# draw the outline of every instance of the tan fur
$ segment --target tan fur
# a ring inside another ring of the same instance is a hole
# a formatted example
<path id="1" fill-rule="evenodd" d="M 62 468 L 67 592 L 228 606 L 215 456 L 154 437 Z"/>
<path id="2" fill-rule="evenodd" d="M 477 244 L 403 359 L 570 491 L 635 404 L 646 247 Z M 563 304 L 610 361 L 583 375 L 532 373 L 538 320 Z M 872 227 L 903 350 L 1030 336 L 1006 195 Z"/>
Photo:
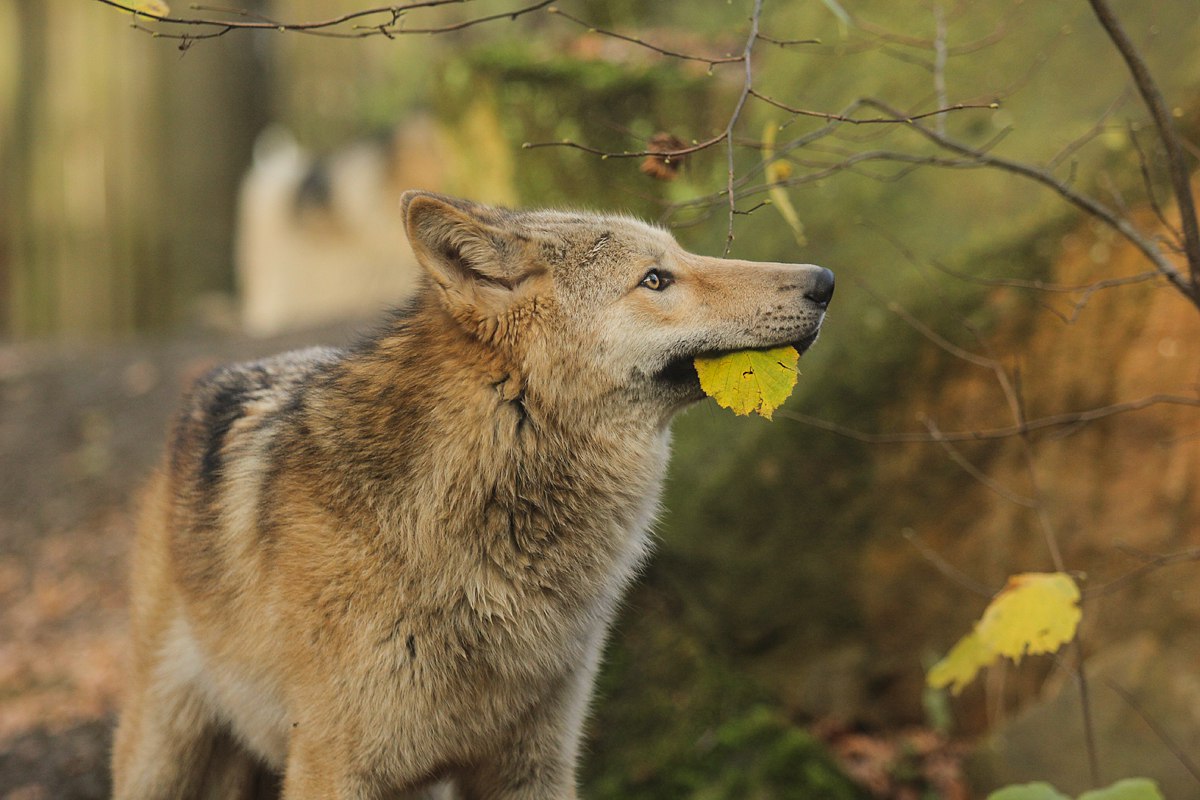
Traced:
<path id="1" fill-rule="evenodd" d="M 408 310 L 397 314 L 380 334 L 347 351 L 316 349 L 219 369 L 196 385 L 185 402 L 163 469 L 148 492 L 134 556 L 132 681 L 114 752 L 115 792 L 122 800 L 208 796 L 250 797 L 280 773 L 285 798 L 376 798 L 439 789 L 472 800 L 559 800 L 576 797 L 574 771 L 590 689 L 615 607 L 643 557 L 667 463 L 671 417 L 702 396 L 690 360 L 696 354 L 791 343 L 812 344 L 832 288 L 832 275 L 817 267 L 718 260 L 685 253 L 665 231 L 622 217 L 554 212 L 510 212 L 420 192 L 404 198 L 408 237 L 429 278 Z M 658 292 L 642 284 L 651 269 L 663 279 Z"/>

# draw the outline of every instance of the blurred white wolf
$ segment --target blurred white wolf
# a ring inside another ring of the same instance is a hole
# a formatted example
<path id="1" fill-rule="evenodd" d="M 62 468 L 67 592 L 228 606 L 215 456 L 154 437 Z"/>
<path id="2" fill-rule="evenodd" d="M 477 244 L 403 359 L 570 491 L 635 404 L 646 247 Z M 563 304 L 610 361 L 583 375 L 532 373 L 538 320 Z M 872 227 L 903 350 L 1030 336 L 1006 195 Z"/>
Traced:
<path id="1" fill-rule="evenodd" d="M 435 122 L 419 115 L 386 136 L 362 140 L 321 158 L 303 150 L 286 130 L 272 127 L 259 138 L 252 167 L 242 182 L 235 259 L 239 285 L 241 325 L 247 333 L 262 336 L 348 318 L 365 318 L 398 303 L 415 289 L 417 264 L 395 219 L 402 191 L 415 187 L 439 189 L 445 185 L 445 153 Z"/>

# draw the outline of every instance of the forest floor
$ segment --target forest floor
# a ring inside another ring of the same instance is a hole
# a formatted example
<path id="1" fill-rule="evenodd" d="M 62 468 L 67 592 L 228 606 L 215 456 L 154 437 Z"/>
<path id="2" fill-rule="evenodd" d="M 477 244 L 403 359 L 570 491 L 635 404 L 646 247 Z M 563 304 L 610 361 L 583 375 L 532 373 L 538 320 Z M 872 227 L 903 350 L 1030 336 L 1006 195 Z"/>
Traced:
<path id="1" fill-rule="evenodd" d="M 186 384 L 219 362 L 258 356 L 307 343 L 347 341 L 349 329 L 331 329 L 272 339 L 251 340 L 205 335 L 182 340 L 97 347 L 0 346 L 0 798 L 19 800 L 82 800 L 109 796 L 108 755 L 127 652 L 126 568 L 136 493 L 160 457 L 169 419 Z"/>

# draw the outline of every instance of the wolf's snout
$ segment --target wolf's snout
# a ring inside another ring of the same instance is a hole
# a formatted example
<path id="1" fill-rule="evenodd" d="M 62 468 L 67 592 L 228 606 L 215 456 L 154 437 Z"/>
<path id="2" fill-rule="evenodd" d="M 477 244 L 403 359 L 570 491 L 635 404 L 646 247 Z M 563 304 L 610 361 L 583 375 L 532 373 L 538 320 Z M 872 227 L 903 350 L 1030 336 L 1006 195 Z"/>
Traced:
<path id="1" fill-rule="evenodd" d="M 835 283 L 834 273 L 828 269 L 819 268 L 813 278 L 812 286 L 806 290 L 804 297 L 822 308 L 827 307 L 834 293 Z"/>

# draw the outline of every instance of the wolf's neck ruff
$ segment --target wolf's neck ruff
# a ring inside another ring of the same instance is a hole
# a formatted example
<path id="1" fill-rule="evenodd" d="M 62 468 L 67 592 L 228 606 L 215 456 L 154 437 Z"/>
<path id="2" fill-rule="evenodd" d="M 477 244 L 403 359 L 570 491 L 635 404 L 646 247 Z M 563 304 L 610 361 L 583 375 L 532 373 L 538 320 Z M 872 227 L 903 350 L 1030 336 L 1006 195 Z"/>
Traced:
<path id="1" fill-rule="evenodd" d="M 382 523 L 376 536 L 435 536 L 460 545 L 442 556 L 487 562 L 492 579 L 511 583 L 511 591 L 569 595 L 572 602 L 604 601 L 607 607 L 630 577 L 644 550 L 642 531 L 655 509 L 668 454 L 667 433 L 638 411 L 579 403 L 565 414 L 507 357 L 460 330 L 427 324 L 420 304 L 434 300 L 426 295 L 408 316 L 398 318 L 387 332 L 358 348 L 319 382 L 319 411 L 309 412 L 312 435 L 341 467 L 336 483 L 324 488 L 333 497 L 355 495 L 382 520 L 404 518 L 407 509 L 422 508 L 423 518 L 394 531 Z M 380 465 L 390 465 L 390 476 L 380 473 Z"/>

